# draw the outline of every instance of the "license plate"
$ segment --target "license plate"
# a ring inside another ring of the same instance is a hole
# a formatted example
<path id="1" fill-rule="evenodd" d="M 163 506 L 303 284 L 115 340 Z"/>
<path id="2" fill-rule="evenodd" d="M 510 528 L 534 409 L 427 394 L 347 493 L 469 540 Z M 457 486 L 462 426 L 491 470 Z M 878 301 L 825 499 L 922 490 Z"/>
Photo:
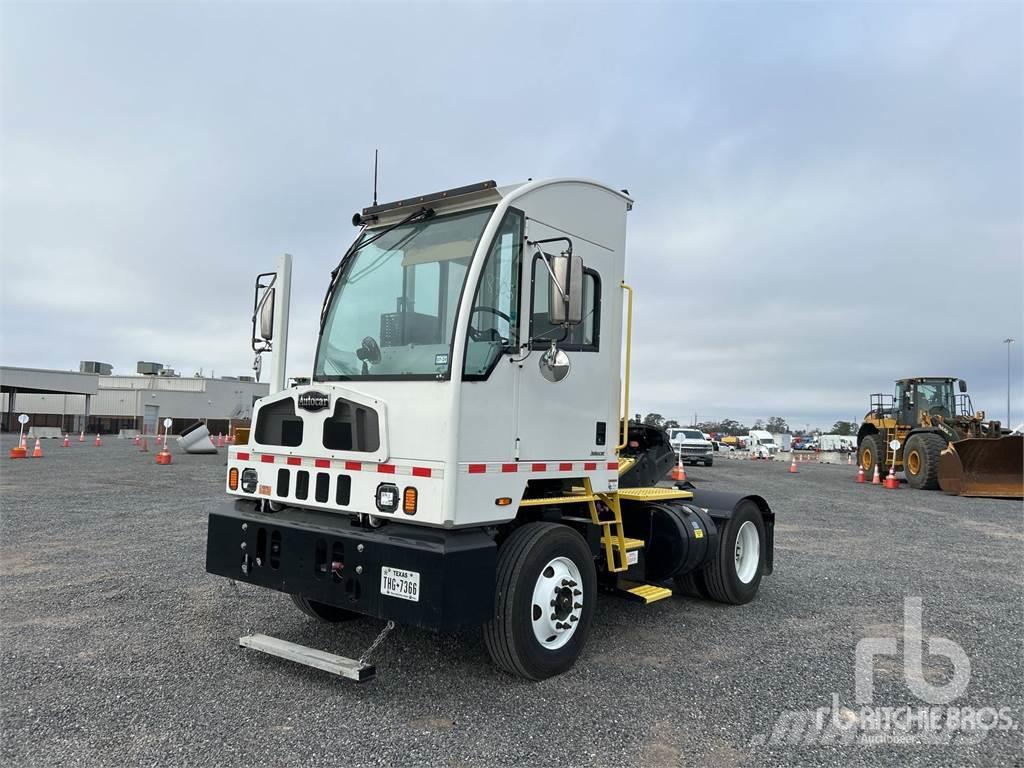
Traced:
<path id="1" fill-rule="evenodd" d="M 381 572 L 381 583 L 380 590 L 381 594 L 411 601 L 419 602 L 420 573 L 384 566 Z"/>

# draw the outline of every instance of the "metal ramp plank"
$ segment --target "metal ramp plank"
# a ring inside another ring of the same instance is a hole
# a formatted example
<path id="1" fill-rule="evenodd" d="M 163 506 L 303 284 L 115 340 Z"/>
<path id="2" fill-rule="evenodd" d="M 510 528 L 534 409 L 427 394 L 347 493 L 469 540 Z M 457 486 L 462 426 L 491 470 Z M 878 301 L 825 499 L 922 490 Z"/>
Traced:
<path id="1" fill-rule="evenodd" d="M 249 648 L 311 667 L 358 682 L 367 682 L 375 677 L 375 666 L 327 652 L 314 649 L 262 634 L 246 635 L 239 638 L 239 646 Z"/>

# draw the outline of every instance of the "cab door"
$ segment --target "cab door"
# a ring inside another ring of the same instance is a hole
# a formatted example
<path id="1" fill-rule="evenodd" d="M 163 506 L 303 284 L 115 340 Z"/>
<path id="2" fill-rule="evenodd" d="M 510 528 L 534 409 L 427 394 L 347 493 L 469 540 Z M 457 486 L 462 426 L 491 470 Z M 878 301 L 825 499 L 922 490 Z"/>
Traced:
<path id="1" fill-rule="evenodd" d="M 608 324 L 602 316 L 603 299 L 613 288 L 602 276 L 610 273 L 613 261 L 612 250 L 553 227 L 529 220 L 527 246 L 523 253 L 521 337 L 528 343 L 529 354 L 517 364 L 516 422 L 517 458 L 521 461 L 569 461 L 613 455 L 617 439 L 618 383 L 617 356 L 610 353 L 615 339 L 602 340 L 602 327 Z M 554 242 L 533 246 L 533 242 L 564 237 L 571 238 L 574 254 L 582 256 L 584 268 L 583 297 L 583 322 L 571 328 L 567 334 L 562 326 L 552 326 L 548 318 L 550 276 L 540 251 L 556 254 L 566 248 L 566 242 Z M 540 363 L 553 338 L 568 355 L 571 366 L 569 374 L 559 382 L 548 381 L 541 373 Z"/>

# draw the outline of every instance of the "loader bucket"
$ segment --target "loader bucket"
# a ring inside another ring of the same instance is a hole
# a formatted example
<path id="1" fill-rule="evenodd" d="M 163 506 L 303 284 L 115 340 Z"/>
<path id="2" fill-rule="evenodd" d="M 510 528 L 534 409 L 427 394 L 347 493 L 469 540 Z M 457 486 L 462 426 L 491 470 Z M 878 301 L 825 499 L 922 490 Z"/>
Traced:
<path id="1" fill-rule="evenodd" d="M 999 438 L 970 438 L 950 443 L 940 454 L 938 470 L 939 487 L 946 493 L 967 496 L 1011 498 L 1024 498 L 1024 435 L 1011 435 Z"/>

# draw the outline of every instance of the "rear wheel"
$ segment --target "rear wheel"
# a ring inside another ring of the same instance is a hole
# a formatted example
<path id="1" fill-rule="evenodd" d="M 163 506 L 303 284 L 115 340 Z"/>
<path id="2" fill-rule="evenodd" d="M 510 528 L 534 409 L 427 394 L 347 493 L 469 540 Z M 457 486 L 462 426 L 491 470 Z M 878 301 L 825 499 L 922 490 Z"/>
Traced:
<path id="1" fill-rule="evenodd" d="M 916 489 L 938 489 L 938 477 L 939 455 L 948 443 L 940 436 L 933 433 L 922 433 L 913 435 L 908 438 L 904 450 L 903 459 L 905 475 L 909 486 Z"/>
<path id="2" fill-rule="evenodd" d="M 585 645 L 596 600 L 596 570 L 592 553 L 581 535 L 567 526 L 550 523 L 530 523 L 514 531 L 499 549 L 496 585 L 495 616 L 484 627 L 484 643 L 495 665 L 509 673 L 532 680 L 541 680 L 566 671 L 571 668 Z"/>
<path id="3" fill-rule="evenodd" d="M 319 621 L 327 623 L 336 623 L 358 618 L 360 614 L 341 608 L 312 600 L 300 595 L 292 594 L 291 598 L 296 607 L 306 615 Z"/>
<path id="4" fill-rule="evenodd" d="M 676 589 L 680 594 L 710 598 L 714 601 L 731 604 L 746 604 L 756 596 L 764 570 L 766 541 L 764 523 L 760 508 L 750 500 L 738 504 L 731 518 L 726 522 L 720 533 L 718 550 L 711 562 L 702 570 L 674 578 Z"/>
<path id="5" fill-rule="evenodd" d="M 865 474 L 871 475 L 877 465 L 880 477 L 885 477 L 885 469 L 886 453 L 882 435 L 874 434 L 863 437 L 858 450 L 858 461 Z"/>

